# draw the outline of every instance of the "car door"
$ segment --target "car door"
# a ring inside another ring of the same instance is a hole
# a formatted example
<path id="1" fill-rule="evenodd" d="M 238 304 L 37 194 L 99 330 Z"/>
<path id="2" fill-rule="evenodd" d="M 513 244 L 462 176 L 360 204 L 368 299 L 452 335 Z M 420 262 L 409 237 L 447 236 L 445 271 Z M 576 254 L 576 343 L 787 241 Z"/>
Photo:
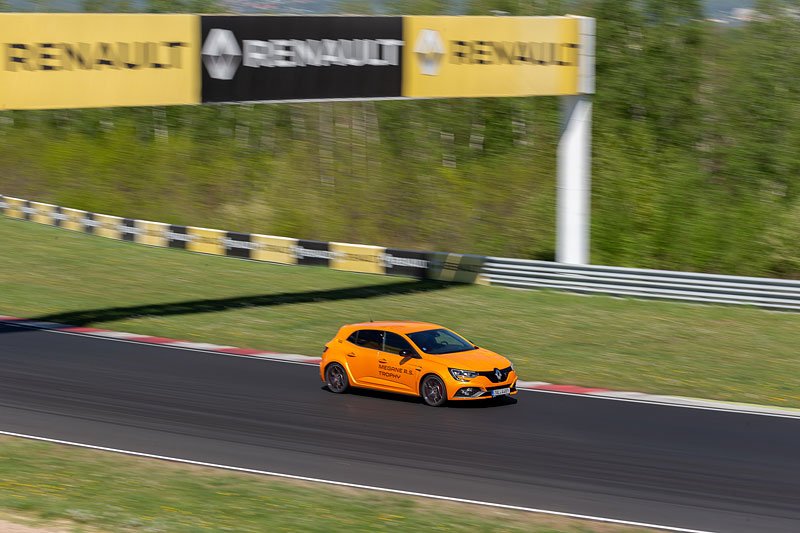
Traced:
<path id="1" fill-rule="evenodd" d="M 355 332 L 347 339 L 348 345 L 345 353 L 348 366 L 352 377 L 359 384 L 367 384 L 374 383 L 374 376 L 377 366 L 377 360 L 383 344 L 383 331 L 370 329 L 363 329 Z"/>
<path id="2" fill-rule="evenodd" d="M 409 342 L 399 334 L 387 331 L 384 335 L 384 341 L 383 348 L 378 355 L 375 379 L 376 383 L 386 388 L 404 392 L 417 392 L 422 367 L 420 357 Z"/>

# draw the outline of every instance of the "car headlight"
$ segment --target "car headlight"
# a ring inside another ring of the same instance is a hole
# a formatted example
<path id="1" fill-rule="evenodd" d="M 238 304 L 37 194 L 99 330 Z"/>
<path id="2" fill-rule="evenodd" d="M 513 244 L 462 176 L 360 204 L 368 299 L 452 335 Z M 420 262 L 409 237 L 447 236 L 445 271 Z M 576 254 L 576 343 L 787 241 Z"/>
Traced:
<path id="1" fill-rule="evenodd" d="M 449 368 L 449 372 L 450 372 L 454 379 L 461 381 L 467 381 L 474 378 L 478 377 L 479 373 L 475 371 L 463 370 L 461 369 Z"/>

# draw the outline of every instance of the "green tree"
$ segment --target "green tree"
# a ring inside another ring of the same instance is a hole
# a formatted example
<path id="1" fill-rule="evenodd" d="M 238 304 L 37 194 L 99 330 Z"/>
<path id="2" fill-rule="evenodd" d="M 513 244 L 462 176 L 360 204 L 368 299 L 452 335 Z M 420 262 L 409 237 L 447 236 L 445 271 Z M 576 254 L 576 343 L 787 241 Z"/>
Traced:
<path id="1" fill-rule="evenodd" d="M 148 0 L 148 11 L 154 13 L 221 13 L 225 11 L 221 2 L 216 0 Z"/>
<path id="2" fill-rule="evenodd" d="M 386 4 L 387 11 L 392 14 L 407 15 L 442 15 L 449 14 L 454 7 L 454 3 L 450 0 L 392 0 Z"/>
<path id="3" fill-rule="evenodd" d="M 800 173 L 800 160 L 797 156 L 797 148 L 800 144 L 800 82 L 796 74 L 800 69 L 800 22 L 784 9 L 788 4 L 784 2 L 771 1 L 758 3 L 758 9 L 766 18 L 730 30 L 720 35 L 720 45 L 714 57 L 714 70 L 708 81 L 709 91 L 707 98 L 713 102 L 708 119 L 708 155 L 710 170 L 716 179 L 746 195 L 769 192 L 766 196 L 773 201 L 790 202 L 800 193 L 800 184 L 796 178 Z"/>
<path id="4" fill-rule="evenodd" d="M 565 14 L 565 5 L 564 0 L 471 0 L 467 3 L 466 10 L 466 15 L 475 15 L 506 14 L 510 16 L 544 16 L 561 15 Z M 570 12 L 575 12 L 573 8 Z"/>
<path id="5" fill-rule="evenodd" d="M 659 141 L 692 148 L 698 140 L 698 124 L 702 119 L 697 97 L 703 73 L 703 52 L 705 28 L 701 0 L 648 0 L 645 6 L 643 33 L 643 63 L 638 66 L 646 84 L 642 100 L 647 118 L 656 130 Z"/>
<path id="6" fill-rule="evenodd" d="M 82 0 L 81 7 L 83 12 L 92 13 L 92 12 L 101 13 L 118 13 L 131 12 L 135 9 L 130 0 Z"/>
<path id="7" fill-rule="evenodd" d="M 34 12 L 49 12 L 53 10 L 50 4 L 49 0 L 30 0 Z"/>
<path id="8" fill-rule="evenodd" d="M 369 0 L 339 0 L 336 4 L 336 12 L 344 14 L 365 15 L 371 15 L 376 13 L 375 4 Z"/>
<path id="9" fill-rule="evenodd" d="M 688 148 L 694 146 L 699 138 L 697 125 L 701 118 L 697 97 L 703 73 L 704 36 L 705 32 L 700 0 L 649 0 L 643 4 L 634 0 L 601 0 L 595 5 L 594 16 L 598 19 L 597 70 L 598 84 L 603 88 L 598 91 L 598 107 L 611 110 L 616 118 L 630 126 L 630 121 L 644 120 L 653 128 L 660 143 L 679 144 Z"/>

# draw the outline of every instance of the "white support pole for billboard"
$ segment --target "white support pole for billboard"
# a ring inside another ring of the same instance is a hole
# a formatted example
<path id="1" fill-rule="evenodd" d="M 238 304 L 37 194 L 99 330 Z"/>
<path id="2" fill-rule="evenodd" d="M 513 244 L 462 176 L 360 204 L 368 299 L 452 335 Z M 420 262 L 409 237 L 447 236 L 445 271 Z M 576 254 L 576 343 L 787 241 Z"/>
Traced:
<path id="1" fill-rule="evenodd" d="M 561 263 L 576 264 L 589 264 L 590 237 L 591 143 L 592 94 L 595 90 L 594 54 L 595 50 L 595 19 L 586 17 L 576 17 L 579 21 L 579 54 L 578 95 L 561 97 L 562 124 L 557 157 L 557 229 L 556 260 Z"/>

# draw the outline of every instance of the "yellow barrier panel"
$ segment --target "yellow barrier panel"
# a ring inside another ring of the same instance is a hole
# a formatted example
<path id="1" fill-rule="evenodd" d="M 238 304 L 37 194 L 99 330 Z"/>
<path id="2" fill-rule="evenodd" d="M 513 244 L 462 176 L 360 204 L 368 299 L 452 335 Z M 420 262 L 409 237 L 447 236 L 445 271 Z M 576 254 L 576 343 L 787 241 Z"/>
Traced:
<path id="1" fill-rule="evenodd" d="M 466 255 L 454 253 L 438 252 L 429 254 L 430 265 L 427 275 L 430 279 L 449 282 L 487 284 L 481 273 L 483 268 L 485 257 L 476 255 Z"/>
<path id="2" fill-rule="evenodd" d="M 135 225 L 139 232 L 135 238 L 135 242 L 148 245 L 154 246 L 165 247 L 169 245 L 166 237 L 166 233 L 169 229 L 169 225 L 167 224 L 156 222 L 136 220 Z"/>
<path id="3" fill-rule="evenodd" d="M 297 259 L 293 250 L 297 244 L 297 239 L 281 237 L 252 234 L 251 239 L 253 246 L 251 253 L 251 259 L 286 264 L 297 264 Z"/>
<path id="4" fill-rule="evenodd" d="M 0 109 L 38 109 L 196 104 L 200 102 L 200 38 L 199 17 L 192 15 L 83 14 L 30 14 L 8 13 L 0 16 L 4 66 L 0 67 Z"/>
<path id="5" fill-rule="evenodd" d="M 186 249 L 190 251 L 219 255 L 225 255 L 225 251 L 224 240 L 227 234 L 226 232 L 219 230 L 202 228 L 187 226 L 187 234 L 191 236 L 191 240 L 187 242 Z"/>
<path id="6" fill-rule="evenodd" d="M 81 210 L 66 208 L 62 208 L 62 213 L 64 216 L 61 227 L 74 231 L 84 231 L 84 220 L 86 212 Z"/>
<path id="7" fill-rule="evenodd" d="M 579 28 L 577 19 L 569 17 L 494 17 L 404 16 L 403 87 L 402 94 L 406 97 L 485 97 L 549 95 L 578 95 Z"/>
<path id="8" fill-rule="evenodd" d="M 20 219 L 24 219 L 25 217 L 24 209 L 25 205 L 25 200 L 9 197 L 5 197 L 5 201 L 7 205 L 5 212 L 6 216 L 13 218 Z"/>
<path id="9" fill-rule="evenodd" d="M 31 216 L 32 221 L 42 224 L 53 225 L 55 220 L 52 215 L 55 213 L 56 206 L 49 204 L 38 202 L 31 202 L 30 204 L 33 209 Z"/>
<path id="10" fill-rule="evenodd" d="M 122 234 L 119 228 L 122 224 L 122 218 L 110 215 L 94 214 L 94 220 L 96 224 L 94 228 L 94 234 L 105 237 L 115 239 L 122 239 Z"/>
<path id="11" fill-rule="evenodd" d="M 384 247 L 331 242 L 329 246 L 333 256 L 330 262 L 330 267 L 334 269 L 347 271 L 380 274 L 385 274 L 385 270 L 382 258 L 385 251 Z"/>

